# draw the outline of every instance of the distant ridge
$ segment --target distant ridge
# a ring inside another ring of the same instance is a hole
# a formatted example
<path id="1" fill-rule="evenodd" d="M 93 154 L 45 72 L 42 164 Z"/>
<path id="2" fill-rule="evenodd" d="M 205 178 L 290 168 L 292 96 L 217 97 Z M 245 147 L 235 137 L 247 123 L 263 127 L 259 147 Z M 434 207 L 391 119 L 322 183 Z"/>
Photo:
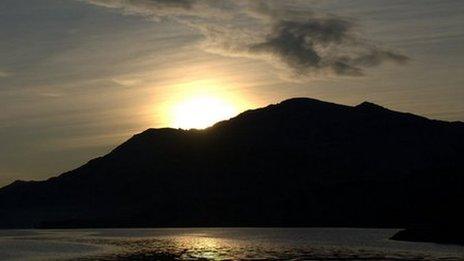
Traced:
<path id="1" fill-rule="evenodd" d="M 372 103 L 364 102 L 356 106 L 347 106 L 306 98 L 293 98 L 274 105 L 248 111 L 204 130 L 150 129 L 135 135 L 106 155 L 92 160 L 81 167 L 45 181 L 30 182 L 18 181 L 0 189 L 0 227 L 120 227 L 147 226 L 371 226 L 380 227 L 451 224 L 460 224 L 464 217 L 459 208 L 464 202 L 464 123 L 431 120 L 412 114 L 393 111 Z"/>

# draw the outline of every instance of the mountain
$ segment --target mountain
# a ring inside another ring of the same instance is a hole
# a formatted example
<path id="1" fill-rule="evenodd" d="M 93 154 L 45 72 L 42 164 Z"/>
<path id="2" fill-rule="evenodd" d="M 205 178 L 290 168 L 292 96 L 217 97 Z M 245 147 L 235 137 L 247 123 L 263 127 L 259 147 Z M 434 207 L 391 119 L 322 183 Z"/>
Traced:
<path id="1" fill-rule="evenodd" d="M 205 130 L 149 129 L 134 136 L 105 156 L 94 159 L 76 169 L 44 181 L 16 181 L 0 190 L 0 227 L 122 227 L 145 226 L 374 226 L 379 227 L 452 224 L 459 224 L 464 217 L 460 210 L 464 202 L 464 124 L 460 122 L 448 122 L 433 120 L 411 114 L 398 112 L 367 102 L 353 107 L 324 102 L 307 98 L 294 98 L 277 104 L 245 112 L 229 120 L 220 122 Z"/>
<path id="2" fill-rule="evenodd" d="M 389 239 L 393 240 L 402 241 L 427 242 L 430 242 L 444 244 L 449 244 L 464 245 L 464 226 L 460 225 L 453 224 L 452 226 L 446 225 L 427 227 L 418 227 L 402 230 L 398 232 Z"/>

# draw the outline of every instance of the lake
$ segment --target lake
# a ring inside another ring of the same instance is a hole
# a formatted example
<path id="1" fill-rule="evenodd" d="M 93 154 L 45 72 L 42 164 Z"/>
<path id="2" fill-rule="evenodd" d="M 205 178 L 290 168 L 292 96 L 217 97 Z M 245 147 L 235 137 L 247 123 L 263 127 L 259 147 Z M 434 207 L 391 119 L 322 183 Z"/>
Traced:
<path id="1" fill-rule="evenodd" d="M 380 260 L 453 260 L 464 259 L 464 246 L 423 243 L 401 242 L 388 240 L 399 229 L 316 228 L 165 228 L 161 229 L 86 229 L 64 230 L 0 230 L 0 260 L 191 260 Z"/>

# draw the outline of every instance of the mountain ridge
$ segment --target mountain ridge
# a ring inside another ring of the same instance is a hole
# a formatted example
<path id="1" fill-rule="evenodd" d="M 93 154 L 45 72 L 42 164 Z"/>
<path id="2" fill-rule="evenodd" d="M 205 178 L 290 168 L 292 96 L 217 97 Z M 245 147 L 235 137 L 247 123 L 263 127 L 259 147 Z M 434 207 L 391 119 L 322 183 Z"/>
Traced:
<path id="1" fill-rule="evenodd" d="M 398 112 L 367 102 L 354 106 L 340 105 L 307 98 L 295 98 L 261 108 L 246 111 L 231 119 L 219 122 L 203 130 L 187 130 L 167 128 L 149 129 L 133 136 L 106 155 L 89 161 L 80 167 L 44 181 L 17 181 L 0 189 L 0 227 L 164 226 L 238 226 L 243 225 L 266 226 L 272 225 L 287 226 L 339 225 L 362 226 L 392 226 L 418 224 L 436 224 L 440 222 L 439 213 L 454 220 L 461 217 L 452 206 L 463 202 L 463 165 L 460 160 L 464 150 L 464 124 L 433 120 L 407 113 Z M 445 188 L 446 192 L 437 191 Z"/>
<path id="2" fill-rule="evenodd" d="M 464 121 L 450 121 L 435 119 L 430 119 L 426 117 L 410 113 L 397 111 L 388 109 L 382 106 L 369 101 L 364 101 L 356 105 L 352 106 L 326 102 L 317 99 L 304 97 L 296 97 L 294 98 L 287 99 L 279 103 L 269 105 L 261 108 L 253 109 L 246 110 L 231 118 L 226 120 L 222 120 L 213 124 L 212 126 L 207 127 L 203 129 L 198 129 L 194 128 L 188 129 L 167 127 L 155 128 L 149 128 L 139 133 L 135 134 L 126 141 L 128 141 L 137 136 L 146 134 L 147 133 L 163 131 L 205 131 L 223 123 L 248 114 L 260 111 L 260 110 L 272 108 L 273 106 L 290 103 L 297 102 L 315 102 L 336 105 L 346 107 L 361 109 L 371 109 L 379 111 L 387 111 L 400 114 L 408 115 L 420 118 L 431 121 L 438 122 L 453 124 L 458 125 L 463 125 L 460 127 L 464 127 Z M 25 183 L 31 183 L 45 181 L 56 176 L 49 178 L 45 180 L 15 180 L 11 183 L 4 186 L 0 188 L 0 190 L 11 185 Z M 96 157 L 96 158 L 89 160 L 86 164 L 94 160 L 102 157 Z M 110 153 L 117 148 L 121 145 L 117 145 L 114 149 L 110 151 Z"/>

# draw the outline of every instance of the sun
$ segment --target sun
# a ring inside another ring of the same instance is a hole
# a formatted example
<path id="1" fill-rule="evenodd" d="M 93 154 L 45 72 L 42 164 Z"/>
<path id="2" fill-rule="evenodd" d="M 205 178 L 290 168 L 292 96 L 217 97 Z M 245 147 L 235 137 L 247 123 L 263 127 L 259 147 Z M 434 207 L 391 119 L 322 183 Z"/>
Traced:
<path id="1" fill-rule="evenodd" d="M 207 95 L 201 95 L 199 96 L 189 97 L 173 106 L 172 113 L 172 123 L 173 127 L 185 129 L 203 129 L 213 125 L 216 122 L 230 118 L 236 115 L 238 108 L 232 103 L 223 98 Z"/>
<path id="2" fill-rule="evenodd" d="M 156 104 L 154 115 L 162 115 L 162 125 L 174 128 L 189 129 L 204 129 L 209 127 L 220 121 L 227 120 L 248 109 L 254 108 L 255 104 L 250 102 L 251 99 L 247 92 L 242 89 L 235 81 L 215 78 L 199 78 L 197 79 L 191 79 L 167 85 L 164 99 Z"/>

